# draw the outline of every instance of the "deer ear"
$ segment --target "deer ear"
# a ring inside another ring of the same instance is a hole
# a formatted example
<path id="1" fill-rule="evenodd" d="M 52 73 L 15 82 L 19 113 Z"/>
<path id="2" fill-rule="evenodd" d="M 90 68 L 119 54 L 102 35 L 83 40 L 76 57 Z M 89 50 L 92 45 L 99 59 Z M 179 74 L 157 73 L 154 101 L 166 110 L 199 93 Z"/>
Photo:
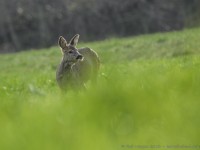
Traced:
<path id="1" fill-rule="evenodd" d="M 79 38 L 79 34 L 76 34 L 70 41 L 70 45 L 71 45 L 75 47 L 77 45 Z"/>
<path id="2" fill-rule="evenodd" d="M 58 42 L 59 45 L 62 49 L 66 47 L 67 46 L 67 42 L 64 37 L 60 36 Z"/>

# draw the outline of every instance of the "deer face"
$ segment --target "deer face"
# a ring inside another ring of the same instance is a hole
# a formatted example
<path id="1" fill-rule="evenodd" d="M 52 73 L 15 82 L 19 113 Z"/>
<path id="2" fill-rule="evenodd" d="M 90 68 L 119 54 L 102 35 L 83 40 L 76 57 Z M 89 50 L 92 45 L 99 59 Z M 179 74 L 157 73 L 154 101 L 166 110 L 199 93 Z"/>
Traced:
<path id="1" fill-rule="evenodd" d="M 83 57 L 78 51 L 75 47 L 68 45 L 70 46 L 68 46 L 64 49 L 62 49 L 63 55 L 63 61 L 74 63 L 78 61 L 78 60 L 82 60 L 83 58 Z"/>
<path id="2" fill-rule="evenodd" d="M 70 40 L 69 45 L 67 42 L 62 36 L 60 37 L 58 43 L 61 49 L 63 56 L 63 61 L 71 63 L 75 63 L 79 60 L 83 60 L 83 56 L 79 53 L 77 48 L 76 47 L 76 46 L 78 42 L 79 36 L 78 34 L 76 35 Z"/>

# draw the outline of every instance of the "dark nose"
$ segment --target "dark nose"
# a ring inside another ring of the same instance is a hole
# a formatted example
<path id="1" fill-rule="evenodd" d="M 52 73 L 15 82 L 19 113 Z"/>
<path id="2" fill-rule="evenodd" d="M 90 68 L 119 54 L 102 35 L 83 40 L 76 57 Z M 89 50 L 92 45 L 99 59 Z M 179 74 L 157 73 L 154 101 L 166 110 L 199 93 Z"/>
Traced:
<path id="1" fill-rule="evenodd" d="M 79 55 L 75 58 L 78 59 L 82 59 L 84 57 L 81 55 Z"/>

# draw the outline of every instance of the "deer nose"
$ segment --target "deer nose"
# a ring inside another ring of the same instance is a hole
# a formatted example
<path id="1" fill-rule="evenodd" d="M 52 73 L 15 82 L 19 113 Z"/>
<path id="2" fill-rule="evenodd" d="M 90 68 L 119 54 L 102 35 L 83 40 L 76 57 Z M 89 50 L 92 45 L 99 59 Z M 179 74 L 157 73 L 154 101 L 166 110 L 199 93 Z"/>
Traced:
<path id="1" fill-rule="evenodd" d="M 81 55 L 79 55 L 75 58 L 78 59 L 82 59 L 84 57 Z"/>

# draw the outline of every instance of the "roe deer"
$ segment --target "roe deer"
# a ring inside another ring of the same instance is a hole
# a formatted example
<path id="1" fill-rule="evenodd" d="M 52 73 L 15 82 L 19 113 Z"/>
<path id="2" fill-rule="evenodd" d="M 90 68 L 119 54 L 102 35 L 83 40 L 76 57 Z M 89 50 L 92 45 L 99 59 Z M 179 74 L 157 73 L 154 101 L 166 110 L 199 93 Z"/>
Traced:
<path id="1" fill-rule="evenodd" d="M 77 49 L 76 46 L 78 42 L 79 36 L 77 33 L 70 41 L 69 44 L 61 35 L 59 38 L 58 43 L 61 49 L 62 55 L 62 59 L 60 64 L 58 67 L 56 75 L 56 79 L 58 84 L 60 88 L 65 90 L 70 88 L 73 89 L 77 89 L 81 87 L 84 87 L 85 82 L 91 79 L 93 83 L 94 81 L 95 83 L 96 79 L 100 65 L 99 57 L 98 56 L 96 52 L 89 48 L 83 48 Z"/>

